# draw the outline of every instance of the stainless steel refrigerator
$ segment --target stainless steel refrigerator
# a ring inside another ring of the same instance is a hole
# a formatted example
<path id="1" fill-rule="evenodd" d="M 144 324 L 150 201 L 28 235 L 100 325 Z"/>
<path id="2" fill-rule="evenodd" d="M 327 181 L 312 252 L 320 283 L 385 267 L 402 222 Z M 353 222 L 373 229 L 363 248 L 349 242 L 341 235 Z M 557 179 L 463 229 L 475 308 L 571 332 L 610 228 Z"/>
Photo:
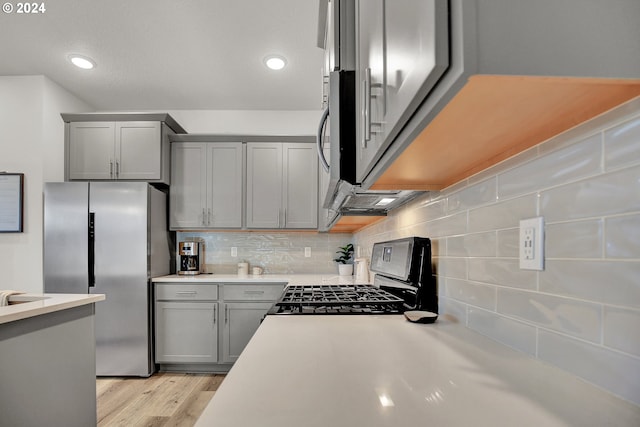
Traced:
<path id="1" fill-rule="evenodd" d="M 166 194 L 145 183 L 117 182 L 66 182 L 62 183 L 46 183 L 44 189 L 44 290 L 48 293 L 97 293 L 106 295 L 106 300 L 95 304 L 96 366 L 98 376 L 150 376 L 153 372 L 153 340 L 152 293 L 151 278 L 169 273 L 171 268 L 170 249 L 171 240 L 167 225 Z"/>

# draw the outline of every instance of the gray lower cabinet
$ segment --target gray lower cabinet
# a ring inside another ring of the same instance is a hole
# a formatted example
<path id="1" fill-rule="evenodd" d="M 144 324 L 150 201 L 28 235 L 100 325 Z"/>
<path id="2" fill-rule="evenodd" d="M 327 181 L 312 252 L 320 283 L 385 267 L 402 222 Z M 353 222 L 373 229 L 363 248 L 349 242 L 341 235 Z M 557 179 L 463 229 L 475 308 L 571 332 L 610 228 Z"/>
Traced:
<path id="1" fill-rule="evenodd" d="M 231 303 L 224 303 L 224 313 L 225 319 L 223 333 L 222 363 L 232 363 L 236 361 L 258 328 L 265 314 L 273 304 L 272 302 L 233 302 Z"/>
<path id="2" fill-rule="evenodd" d="M 224 316 L 222 335 L 222 363 L 232 363 L 236 361 L 259 326 L 265 314 L 281 294 L 285 284 L 229 284 L 224 287 L 224 302 L 223 306 Z"/>
<path id="3" fill-rule="evenodd" d="M 155 283 L 155 361 L 167 370 L 196 371 L 226 371 L 238 358 L 259 326 L 265 314 L 281 294 L 286 283 L 248 284 L 216 284 L 204 283 Z"/>
<path id="4" fill-rule="evenodd" d="M 156 331 L 161 331 L 156 337 L 156 363 L 174 363 L 178 362 L 193 363 L 216 363 L 218 359 L 218 330 L 216 322 L 218 302 L 170 302 L 158 301 L 156 305 Z"/>
<path id="5" fill-rule="evenodd" d="M 155 309 L 155 361 L 160 364 L 167 363 L 218 363 L 218 312 L 218 286 L 210 284 L 168 284 L 156 284 Z"/>

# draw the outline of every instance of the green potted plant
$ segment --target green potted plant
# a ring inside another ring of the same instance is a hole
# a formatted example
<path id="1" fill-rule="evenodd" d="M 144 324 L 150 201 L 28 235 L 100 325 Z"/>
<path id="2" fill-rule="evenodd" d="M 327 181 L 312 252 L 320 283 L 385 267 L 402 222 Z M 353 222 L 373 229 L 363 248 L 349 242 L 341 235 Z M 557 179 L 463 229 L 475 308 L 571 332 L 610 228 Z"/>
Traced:
<path id="1" fill-rule="evenodd" d="M 354 245 L 350 243 L 346 245 L 341 247 L 335 252 L 340 255 L 333 260 L 338 263 L 339 275 L 344 276 L 353 275 L 353 264 L 351 261 L 353 255 L 354 249 Z"/>

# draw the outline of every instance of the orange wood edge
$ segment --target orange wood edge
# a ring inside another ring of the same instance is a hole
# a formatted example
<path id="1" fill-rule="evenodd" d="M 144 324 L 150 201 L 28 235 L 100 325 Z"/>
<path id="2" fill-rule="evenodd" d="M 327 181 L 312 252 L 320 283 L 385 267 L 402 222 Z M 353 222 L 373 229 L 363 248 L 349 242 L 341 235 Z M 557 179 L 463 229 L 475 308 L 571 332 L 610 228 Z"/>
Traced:
<path id="1" fill-rule="evenodd" d="M 472 76 L 463 88 L 381 176 L 371 188 L 379 190 L 397 189 L 441 190 L 561 133 L 640 95 L 640 80 L 477 75 Z"/>

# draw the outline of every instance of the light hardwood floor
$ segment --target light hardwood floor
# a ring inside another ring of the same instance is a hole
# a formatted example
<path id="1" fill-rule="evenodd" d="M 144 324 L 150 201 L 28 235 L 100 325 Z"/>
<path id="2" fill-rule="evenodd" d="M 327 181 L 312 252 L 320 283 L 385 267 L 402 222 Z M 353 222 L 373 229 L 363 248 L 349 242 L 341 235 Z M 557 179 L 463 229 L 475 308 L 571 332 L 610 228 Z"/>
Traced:
<path id="1" fill-rule="evenodd" d="M 98 378 L 96 387 L 97 395 L 97 418 L 99 427 L 125 426 L 134 427 L 178 426 L 182 427 L 193 426 L 223 380 L 225 375 L 203 374 L 157 373 L 149 378 Z"/>

